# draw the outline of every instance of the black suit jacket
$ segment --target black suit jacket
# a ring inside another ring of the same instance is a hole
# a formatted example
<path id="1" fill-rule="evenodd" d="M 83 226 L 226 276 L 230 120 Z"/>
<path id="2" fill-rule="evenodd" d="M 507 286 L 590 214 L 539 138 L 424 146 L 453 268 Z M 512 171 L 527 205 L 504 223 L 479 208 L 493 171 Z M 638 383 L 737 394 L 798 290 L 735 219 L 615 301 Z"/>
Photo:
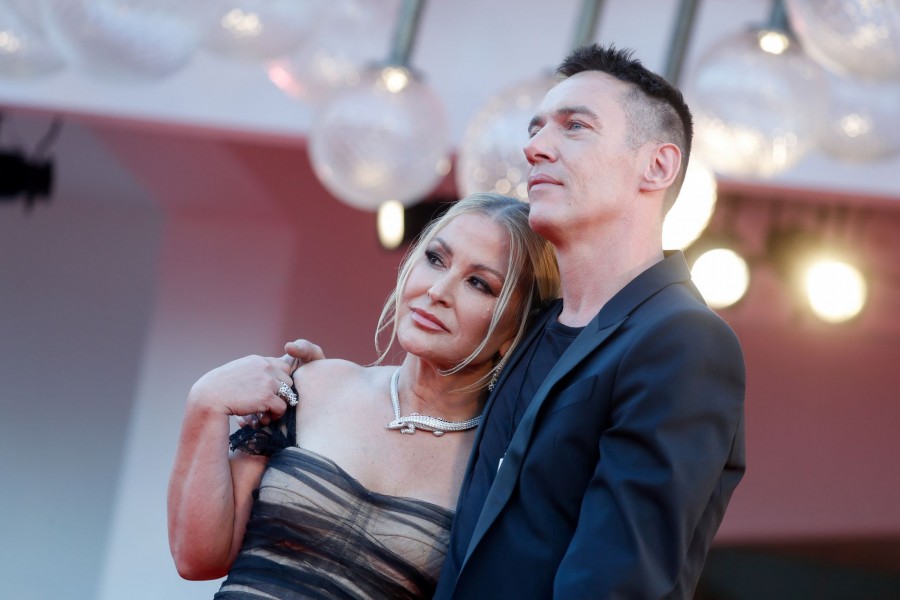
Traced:
<path id="1" fill-rule="evenodd" d="M 692 595 L 712 539 L 722 519 L 727 502 L 744 471 L 743 404 L 745 381 L 743 356 L 735 334 L 704 302 L 692 282 L 682 254 L 676 251 L 640 275 L 610 300 L 585 328 L 548 374 L 519 424 L 483 508 L 457 578 L 443 573 L 435 598 L 480 599 L 508 598 L 523 599 L 687 598 Z M 465 503 L 468 483 L 484 430 L 478 431 L 459 502 Z M 512 357 L 498 388 L 512 369 L 525 368 L 520 355 Z M 529 333 L 536 336 L 549 318 L 546 313 Z M 491 419 L 489 400 L 484 419 Z M 451 537 L 451 543 L 466 543 Z"/>

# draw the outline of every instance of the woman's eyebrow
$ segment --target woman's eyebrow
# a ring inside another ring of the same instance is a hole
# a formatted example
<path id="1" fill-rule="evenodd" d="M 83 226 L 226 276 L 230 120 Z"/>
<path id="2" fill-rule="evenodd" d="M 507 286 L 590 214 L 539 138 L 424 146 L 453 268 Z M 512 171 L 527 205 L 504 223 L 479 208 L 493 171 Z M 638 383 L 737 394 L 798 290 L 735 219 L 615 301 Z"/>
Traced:
<path id="1" fill-rule="evenodd" d="M 479 263 L 475 263 L 470 266 L 475 270 L 484 271 L 490 273 L 496 277 L 502 282 L 505 281 L 505 274 L 487 265 Z M 446 243 L 446 241 L 438 236 L 435 236 L 432 241 L 438 244 L 447 255 L 452 258 L 453 254 L 452 248 Z"/>
<path id="2" fill-rule="evenodd" d="M 453 253 L 452 249 L 447 243 L 444 239 L 438 236 L 435 236 L 432 241 L 440 245 L 442 249 L 448 256 L 452 257 Z"/>

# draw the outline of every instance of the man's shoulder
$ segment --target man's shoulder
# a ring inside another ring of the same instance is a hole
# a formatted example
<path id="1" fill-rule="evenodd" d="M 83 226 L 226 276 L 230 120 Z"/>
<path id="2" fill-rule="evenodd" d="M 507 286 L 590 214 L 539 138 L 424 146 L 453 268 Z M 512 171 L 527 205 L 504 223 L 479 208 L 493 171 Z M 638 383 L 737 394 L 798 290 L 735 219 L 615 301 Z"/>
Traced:
<path id="1" fill-rule="evenodd" d="M 709 340 L 710 346 L 724 349 L 731 346 L 739 352 L 740 345 L 736 334 L 730 325 L 698 296 L 689 284 L 674 284 L 665 288 L 634 311 L 628 320 L 627 328 L 658 339 L 662 336 L 678 339 L 696 341 L 702 338 Z"/>

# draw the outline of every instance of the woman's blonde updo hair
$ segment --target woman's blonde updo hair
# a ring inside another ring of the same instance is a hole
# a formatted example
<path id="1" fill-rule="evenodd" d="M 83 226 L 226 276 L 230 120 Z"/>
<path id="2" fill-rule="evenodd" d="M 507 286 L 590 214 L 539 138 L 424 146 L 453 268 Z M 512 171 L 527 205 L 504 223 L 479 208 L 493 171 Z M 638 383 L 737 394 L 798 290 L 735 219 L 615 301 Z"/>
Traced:
<path id="1" fill-rule="evenodd" d="M 379 319 L 375 337 L 376 349 L 379 353 L 378 363 L 384 360 L 396 339 L 397 317 L 400 299 L 413 265 L 420 260 L 431 241 L 449 222 L 463 214 L 474 213 L 486 216 L 505 228 L 509 235 L 510 256 L 506 276 L 486 334 L 479 345 L 461 362 L 443 373 L 449 375 L 462 370 L 476 358 L 484 348 L 513 299 L 517 290 L 521 291 L 522 304 L 518 308 L 518 327 L 511 348 L 494 368 L 499 369 L 521 340 L 530 320 L 538 311 L 559 296 L 559 275 L 553 246 L 529 228 L 528 219 L 529 205 L 516 199 L 494 193 L 475 193 L 454 203 L 443 216 L 429 224 L 409 250 L 400 267 L 396 286 L 386 302 Z M 386 331 L 391 331 L 387 346 L 382 349 L 378 341 Z M 488 373 L 482 383 L 486 383 L 492 373 Z"/>

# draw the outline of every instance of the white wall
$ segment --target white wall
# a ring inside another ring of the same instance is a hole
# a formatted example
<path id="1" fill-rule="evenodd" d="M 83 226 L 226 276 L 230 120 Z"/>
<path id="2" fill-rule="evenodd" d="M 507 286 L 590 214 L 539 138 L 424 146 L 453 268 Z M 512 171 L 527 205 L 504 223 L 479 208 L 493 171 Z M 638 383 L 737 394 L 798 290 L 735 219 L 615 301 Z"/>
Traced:
<path id="1" fill-rule="evenodd" d="M 249 353 L 279 355 L 286 340 L 308 334 L 335 355 L 368 362 L 373 356 L 371 340 L 378 308 L 392 285 L 400 255 L 378 250 L 373 216 L 338 204 L 315 183 L 302 146 L 238 142 L 208 133 L 160 130 L 138 123 L 81 122 L 69 118 L 51 152 L 58 171 L 52 199 L 26 214 L 20 201 L 6 200 L 0 207 L 0 536 L 0 596 L 26 600 L 166 599 L 211 597 L 217 582 L 186 582 L 177 575 L 167 546 L 165 495 L 186 395 L 192 383 L 210 368 Z M 8 113 L 4 121 L 3 142 L 30 150 L 47 129 L 49 117 Z"/>
<path id="2" fill-rule="evenodd" d="M 231 176 L 216 177 L 216 166 L 228 165 L 227 151 L 208 141 L 208 171 L 204 171 L 203 143 L 167 141 L 199 152 L 187 163 L 177 153 L 161 151 L 149 133 L 110 133 L 68 123 L 56 148 L 58 174 L 52 201 L 26 214 L 19 202 L 0 205 L 0 414 L 0 486 L 0 576 L 4 597 L 20 599 L 187 598 L 211 596 L 216 584 L 181 581 L 169 556 L 166 538 L 165 495 L 184 399 L 192 382 L 208 369 L 247 353 L 280 353 L 288 281 L 295 254 L 292 226 L 249 181 L 240 185 L 241 173 L 231 165 Z M 12 123 L 27 148 L 42 134 L 46 119 L 15 118 Z M 196 203 L 180 211 L 175 200 L 158 196 L 167 188 L 196 191 Z M 119 161 L 134 159 L 121 146 L 143 149 L 140 171 Z M 246 195 L 244 208 L 215 191 L 223 184 L 235 198 Z M 178 167 L 207 185 L 186 182 Z M 148 170 L 157 181 L 143 187 Z"/>
<path id="3" fill-rule="evenodd" d="M 134 396 L 140 374 L 146 333 L 156 295 L 154 280 L 162 217 L 141 188 L 114 167 L 102 181 L 86 177 L 82 157 L 116 163 L 87 135 L 80 135 L 77 149 L 67 143 L 73 137 L 65 135 L 59 147 L 73 158 L 60 165 L 57 186 L 70 191 L 26 215 L 21 205 L 0 204 L 0 458 L 0 576 L 4 597 L 21 599 L 94 598 L 109 525 Z M 33 140 L 38 128 L 25 126 L 21 133 L 28 142 Z"/>
<path id="4" fill-rule="evenodd" d="M 146 333 L 145 349 L 134 397 L 134 406 L 122 455 L 121 477 L 110 516 L 111 522 L 96 598 L 114 600 L 125 598 L 185 598 L 210 597 L 217 584 L 185 582 L 177 575 L 168 552 L 166 529 L 166 487 L 177 441 L 184 399 L 191 384 L 206 370 L 248 353 L 274 354 L 278 349 L 289 270 L 289 233 L 287 228 L 267 219 L 251 221 L 197 214 L 183 218 L 176 216 L 167 225 L 159 265 L 158 295 Z"/>

